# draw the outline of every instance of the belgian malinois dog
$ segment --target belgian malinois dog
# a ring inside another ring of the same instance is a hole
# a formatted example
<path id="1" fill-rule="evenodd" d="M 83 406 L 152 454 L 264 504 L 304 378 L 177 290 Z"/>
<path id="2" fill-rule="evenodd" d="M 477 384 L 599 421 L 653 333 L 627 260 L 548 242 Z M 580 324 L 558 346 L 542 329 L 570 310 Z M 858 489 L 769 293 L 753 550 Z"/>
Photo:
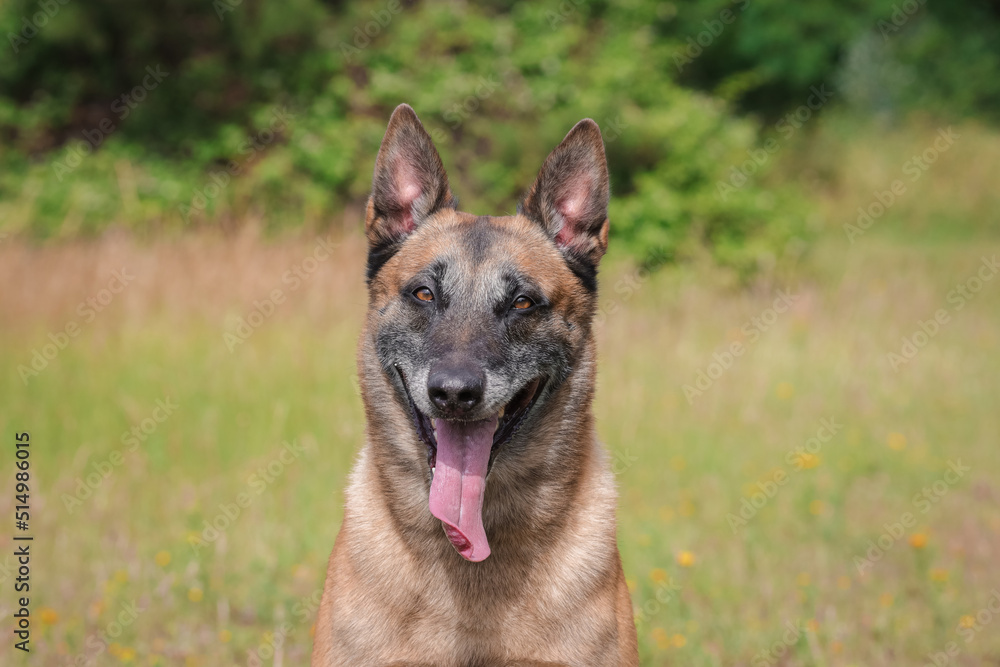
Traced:
<path id="1" fill-rule="evenodd" d="M 393 112 L 376 160 L 372 191 L 366 210 L 368 309 L 357 357 L 368 438 L 350 478 L 343 523 L 331 556 L 315 633 L 312 666 L 432 665 L 439 667 L 492 667 L 506 665 L 638 666 L 633 612 L 616 544 L 616 490 L 608 458 L 597 439 L 591 408 L 595 379 L 595 343 L 592 324 L 597 298 L 596 270 L 608 244 L 608 172 L 600 128 L 589 118 L 578 123 L 547 159 L 513 216 L 480 216 L 458 211 L 440 157 L 414 111 L 404 103 Z"/>

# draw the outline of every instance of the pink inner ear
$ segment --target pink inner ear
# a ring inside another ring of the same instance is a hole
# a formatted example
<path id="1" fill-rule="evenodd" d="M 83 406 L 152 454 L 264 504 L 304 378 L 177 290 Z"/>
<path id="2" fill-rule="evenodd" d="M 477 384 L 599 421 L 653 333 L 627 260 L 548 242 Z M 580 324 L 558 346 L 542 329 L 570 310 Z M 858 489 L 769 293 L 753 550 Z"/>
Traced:
<path id="1" fill-rule="evenodd" d="M 590 187 L 590 179 L 581 179 L 570 192 L 556 203 L 556 209 L 564 221 L 555 238 L 557 244 L 565 247 L 572 244 L 576 235 L 580 233 L 579 225 L 584 216 Z"/>
<path id="2" fill-rule="evenodd" d="M 403 212 L 399 224 L 399 231 L 404 234 L 409 234 L 414 230 L 415 226 L 413 214 L 413 203 L 421 196 L 422 192 L 420 184 L 411 174 L 407 172 L 405 166 L 398 171 L 396 180 L 398 197 L 398 203 Z"/>
<path id="3" fill-rule="evenodd" d="M 403 204 L 409 206 L 419 197 L 421 193 L 420 186 L 414 182 L 404 183 L 400 188 L 400 199 Z"/>

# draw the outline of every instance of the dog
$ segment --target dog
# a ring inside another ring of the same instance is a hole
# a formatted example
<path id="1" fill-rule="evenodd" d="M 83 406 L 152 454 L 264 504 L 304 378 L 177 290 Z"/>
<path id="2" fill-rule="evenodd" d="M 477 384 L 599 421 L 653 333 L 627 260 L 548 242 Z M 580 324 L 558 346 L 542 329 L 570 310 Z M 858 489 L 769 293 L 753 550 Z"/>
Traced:
<path id="1" fill-rule="evenodd" d="M 366 212 L 368 311 L 356 358 L 367 425 L 366 442 L 351 474 L 343 522 L 331 555 L 315 631 L 312 667 L 406 665 L 489 667 L 505 665 L 638 666 L 635 620 L 616 542 L 616 490 L 608 456 L 596 436 L 592 410 L 596 362 L 593 321 L 597 300 L 597 269 L 608 243 L 609 178 L 599 125 L 589 119 L 579 121 L 546 159 L 514 216 L 480 216 L 458 211 L 440 156 L 412 108 L 404 104 L 393 112 L 377 156 Z"/>

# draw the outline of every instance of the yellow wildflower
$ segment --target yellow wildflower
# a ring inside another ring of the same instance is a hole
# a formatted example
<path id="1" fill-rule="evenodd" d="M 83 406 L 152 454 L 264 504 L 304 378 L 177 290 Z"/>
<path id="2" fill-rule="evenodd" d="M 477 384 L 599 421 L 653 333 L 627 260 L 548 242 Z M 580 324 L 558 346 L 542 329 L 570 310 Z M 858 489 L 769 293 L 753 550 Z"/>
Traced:
<path id="1" fill-rule="evenodd" d="M 930 570 L 929 575 L 931 580 L 937 582 L 943 583 L 948 581 L 949 577 L 949 573 L 947 569 L 941 568 L 934 568 Z"/>
<path id="2" fill-rule="evenodd" d="M 689 551 L 682 551 L 677 554 L 676 560 L 678 564 L 682 567 L 692 567 L 695 562 L 695 557 L 693 553 Z"/>

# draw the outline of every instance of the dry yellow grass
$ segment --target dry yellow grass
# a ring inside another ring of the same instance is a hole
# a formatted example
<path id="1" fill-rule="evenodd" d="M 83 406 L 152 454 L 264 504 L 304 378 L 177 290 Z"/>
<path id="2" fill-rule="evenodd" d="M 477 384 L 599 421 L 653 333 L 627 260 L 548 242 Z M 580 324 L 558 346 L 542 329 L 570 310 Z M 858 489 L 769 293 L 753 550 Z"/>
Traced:
<path id="1" fill-rule="evenodd" d="M 0 282 L 7 287 L 0 292 L 0 310 L 6 317 L 6 327 L 14 330 L 39 326 L 59 327 L 69 318 L 79 318 L 78 305 L 105 289 L 115 270 L 125 269 L 135 277 L 107 309 L 92 321 L 95 328 L 115 328 L 131 322 L 140 326 L 154 317 L 166 317 L 183 326 L 193 320 L 212 321 L 231 309 L 235 312 L 276 287 L 296 292 L 294 311 L 317 320 L 344 315 L 331 289 L 337 289 L 337 298 L 352 298 L 352 304 L 363 303 L 363 280 L 358 268 L 363 260 L 364 240 L 356 236 L 328 232 L 264 242 L 255 227 L 249 226 L 234 235 L 195 233 L 170 241 L 151 243 L 138 241 L 128 235 L 112 233 L 102 239 L 39 246 L 11 240 L 0 244 Z M 320 247 L 325 248 L 337 246 L 329 260 L 318 260 L 312 273 L 302 266 Z M 289 271 L 302 281 L 297 289 L 281 277 Z"/>

